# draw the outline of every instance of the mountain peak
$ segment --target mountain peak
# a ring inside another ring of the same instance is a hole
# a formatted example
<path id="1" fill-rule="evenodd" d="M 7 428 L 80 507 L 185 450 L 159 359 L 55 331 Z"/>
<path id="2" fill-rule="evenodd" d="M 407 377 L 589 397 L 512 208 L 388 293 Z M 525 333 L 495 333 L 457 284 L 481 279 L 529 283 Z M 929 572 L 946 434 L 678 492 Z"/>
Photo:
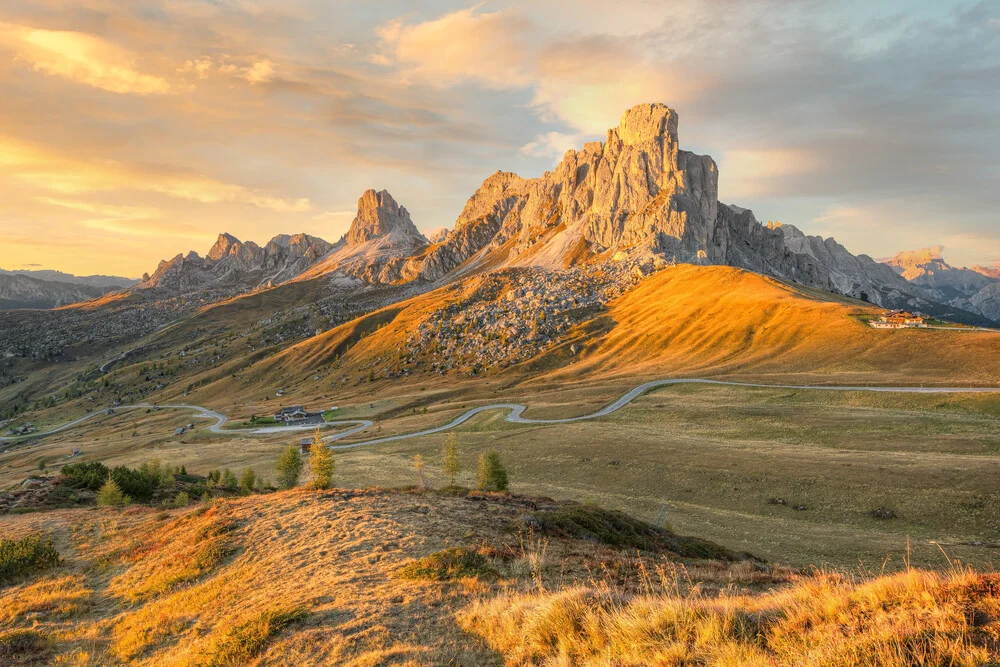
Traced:
<path id="1" fill-rule="evenodd" d="M 678 141 L 678 116 L 675 110 L 661 103 L 648 103 L 634 106 L 624 112 L 617 129 L 618 135 L 624 144 L 629 146 L 658 140 L 666 136 L 675 145 Z"/>
<path id="2" fill-rule="evenodd" d="M 387 190 L 376 191 L 370 188 L 364 192 L 358 202 L 358 212 L 346 236 L 346 241 L 349 246 L 358 245 L 391 234 L 427 242 L 414 225 L 406 208 L 399 205 Z"/>
<path id="3" fill-rule="evenodd" d="M 233 246 L 241 243 L 239 239 L 228 233 L 220 233 L 216 242 L 210 250 L 207 256 L 208 259 L 217 260 L 226 255 Z"/>

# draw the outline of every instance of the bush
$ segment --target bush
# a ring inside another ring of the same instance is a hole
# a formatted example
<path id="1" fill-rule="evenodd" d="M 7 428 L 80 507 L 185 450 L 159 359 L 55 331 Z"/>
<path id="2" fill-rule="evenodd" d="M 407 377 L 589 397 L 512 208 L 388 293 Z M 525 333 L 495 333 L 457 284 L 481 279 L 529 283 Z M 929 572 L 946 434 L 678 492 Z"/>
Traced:
<path id="1" fill-rule="evenodd" d="M 243 492 L 248 494 L 253 491 L 257 478 L 255 472 L 252 468 L 245 468 L 240 479 L 240 488 Z"/>
<path id="2" fill-rule="evenodd" d="M 238 667 L 248 664 L 252 659 L 263 651 L 271 637 L 290 624 L 303 620 L 308 613 L 302 609 L 296 609 L 289 611 L 273 610 L 263 612 L 246 622 L 233 628 L 217 646 L 215 654 L 207 664 L 211 667 Z"/>
<path id="3" fill-rule="evenodd" d="M 316 489 L 329 489 L 332 485 L 334 472 L 336 468 L 333 453 L 323 442 L 318 427 L 311 446 L 309 463 L 312 476 L 312 486 Z"/>
<path id="4" fill-rule="evenodd" d="M 399 571 L 399 577 L 406 579 L 423 579 L 440 581 L 467 577 L 496 575 L 496 571 L 491 561 L 480 553 L 459 547 L 453 547 L 410 562 Z"/>
<path id="5" fill-rule="evenodd" d="M 177 507 L 186 507 L 190 502 L 190 497 L 188 493 L 182 491 L 178 493 L 174 499 L 173 504 Z"/>
<path id="6" fill-rule="evenodd" d="M 50 538 L 43 539 L 40 535 L 30 535 L 20 539 L 6 539 L 0 540 L 0 583 L 7 583 L 13 579 L 56 566 L 61 563 L 61 559 Z"/>
<path id="7" fill-rule="evenodd" d="M 125 466 L 118 466 L 111 471 L 111 477 L 122 493 L 133 500 L 144 502 L 150 501 L 159 483 L 159 475 L 154 476 L 150 473 L 132 469 Z"/>
<path id="8" fill-rule="evenodd" d="M 715 559 L 728 561 L 739 560 L 740 556 L 725 548 L 708 541 L 697 538 L 679 536 L 666 529 L 658 527 L 632 517 L 620 511 L 585 505 L 570 504 L 551 510 L 534 511 L 533 517 L 547 533 L 591 541 L 629 550 L 641 550 L 657 552 L 669 552 L 685 558 Z"/>
<path id="9" fill-rule="evenodd" d="M 278 460 L 277 466 L 279 486 L 285 489 L 290 489 L 295 487 L 298 483 L 302 470 L 303 462 L 297 446 L 290 445 L 283 450 Z"/>
<path id="10" fill-rule="evenodd" d="M 234 473 L 230 469 L 226 468 L 222 474 L 220 485 L 225 489 L 229 491 L 235 491 L 238 486 L 238 481 Z"/>
<path id="11" fill-rule="evenodd" d="M 0 664 L 6 665 L 29 664 L 37 664 L 50 653 L 50 643 L 48 638 L 37 630 L 25 629 L 18 629 L 0 633 Z"/>
<path id="12" fill-rule="evenodd" d="M 490 450 L 480 455 L 477 474 L 477 485 L 480 490 L 485 491 L 489 491 L 500 492 L 508 490 L 508 476 L 506 470 L 503 465 L 499 453 L 495 450 Z"/>
<path id="13" fill-rule="evenodd" d="M 131 499 L 127 495 L 123 494 L 120 488 L 113 478 L 109 475 L 105 483 L 98 492 L 97 499 L 98 506 L 105 506 L 118 507 L 129 504 Z"/>
<path id="14" fill-rule="evenodd" d="M 85 488 L 94 491 L 99 490 L 103 485 L 107 479 L 110 471 L 103 463 L 97 462 L 80 462 L 64 466 L 60 471 L 63 477 L 67 479 L 72 486 L 79 488 Z"/>

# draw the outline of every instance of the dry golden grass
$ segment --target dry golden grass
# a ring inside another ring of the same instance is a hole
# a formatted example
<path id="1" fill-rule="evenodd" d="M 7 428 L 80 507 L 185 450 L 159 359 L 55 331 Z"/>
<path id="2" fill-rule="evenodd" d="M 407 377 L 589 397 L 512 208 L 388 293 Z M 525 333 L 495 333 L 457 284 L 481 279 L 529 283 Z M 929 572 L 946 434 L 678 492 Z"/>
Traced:
<path id="1" fill-rule="evenodd" d="M 517 593 L 485 598 L 458 615 L 463 627 L 482 636 L 504 656 L 507 665 L 668 666 L 695 665 L 732 666 L 880 666 L 945 665 L 971 667 L 1000 659 L 1000 575 L 961 570 L 944 573 L 910 570 L 893 575 L 866 579 L 854 579 L 826 573 L 802 579 L 792 586 L 761 595 L 732 594 L 706 595 L 697 588 L 686 594 L 669 585 L 663 590 L 629 594 L 608 586 L 576 587 L 550 592 Z"/>
<path id="2" fill-rule="evenodd" d="M 510 664 L 591 665 L 690 664 L 719 665 L 978 664 L 996 658 L 1000 616 L 1000 577 L 959 570 L 948 573 L 912 570 L 889 576 L 857 579 L 831 574 L 804 577 L 790 570 L 749 561 L 679 561 L 675 556 L 615 548 L 545 527 L 545 513 L 563 506 L 551 501 L 496 495 L 450 496 L 434 492 L 369 490 L 299 491 L 239 498 L 188 509 L 64 510 L 0 518 L 0 535 L 18 535 L 47 530 L 65 558 L 60 568 L 35 581 L 0 591 L 0 630 L 29 651 L 27 664 L 95 665 L 491 665 Z M 416 572 L 451 552 L 472 555 L 471 567 Z M 226 556 L 198 566 L 202 546 L 225 540 Z M 654 586 L 650 571 L 662 573 Z"/>

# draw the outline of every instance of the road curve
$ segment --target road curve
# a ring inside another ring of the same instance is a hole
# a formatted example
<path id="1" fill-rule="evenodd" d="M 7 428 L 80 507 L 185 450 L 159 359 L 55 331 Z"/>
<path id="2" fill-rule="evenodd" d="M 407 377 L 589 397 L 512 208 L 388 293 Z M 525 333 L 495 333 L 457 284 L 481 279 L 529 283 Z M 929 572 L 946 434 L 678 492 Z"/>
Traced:
<path id="1" fill-rule="evenodd" d="M 506 422 L 522 424 L 560 424 L 589 420 L 609 415 L 621 409 L 646 392 L 660 387 L 685 384 L 702 384 L 754 388 L 829 391 L 858 391 L 886 393 L 944 394 L 983 393 L 1000 394 L 1000 388 L 952 387 L 914 387 L 802 385 L 751 383 L 704 379 L 683 378 L 650 381 L 636 387 L 598 411 L 580 416 L 556 419 L 533 419 L 522 416 L 527 406 L 513 403 L 490 404 L 470 409 L 444 425 L 414 432 L 366 440 L 343 445 L 330 445 L 331 449 L 344 450 L 441 433 L 453 429 L 479 414 L 493 410 L 507 410 Z M 201 406 L 177 404 L 137 404 L 120 406 L 95 412 L 48 431 L 24 436 L 0 437 L 0 442 L 17 441 L 46 436 L 63 431 L 99 415 L 109 414 L 110 410 L 161 409 L 178 409 L 196 411 L 195 418 L 217 420 L 208 428 L 212 433 L 247 435 L 268 435 L 276 433 L 314 430 L 316 425 L 270 427 L 253 429 L 223 430 L 223 425 L 229 420 L 225 415 Z M 374 426 L 374 422 L 367 420 L 346 420 L 323 423 L 323 427 L 351 427 L 322 439 L 326 442 L 333 443 Z"/>

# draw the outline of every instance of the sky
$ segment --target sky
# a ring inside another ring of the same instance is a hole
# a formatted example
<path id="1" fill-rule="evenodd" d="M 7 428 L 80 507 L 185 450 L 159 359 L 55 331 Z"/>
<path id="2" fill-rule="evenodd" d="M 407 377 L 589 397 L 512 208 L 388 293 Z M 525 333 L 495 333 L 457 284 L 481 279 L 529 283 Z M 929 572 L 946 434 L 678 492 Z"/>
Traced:
<path id="1" fill-rule="evenodd" d="M 334 241 L 346 232 L 365 188 L 388 189 L 425 232 L 453 224 L 466 200 L 486 177 L 501 168 L 530 178 L 553 168 L 566 150 L 603 137 L 630 105 L 661 101 L 678 110 L 682 147 L 714 156 L 720 168 L 720 200 L 753 209 L 759 219 L 795 224 L 808 234 L 832 235 L 854 252 L 879 257 L 939 244 L 952 265 L 1000 262 L 1000 1 L 867 0 L 551 0 L 533 3 L 371 0 L 5 0 L 0 7 L 0 267 L 138 276 L 180 252 L 206 252 L 220 231 L 263 244 L 275 234 L 306 232 Z"/>

